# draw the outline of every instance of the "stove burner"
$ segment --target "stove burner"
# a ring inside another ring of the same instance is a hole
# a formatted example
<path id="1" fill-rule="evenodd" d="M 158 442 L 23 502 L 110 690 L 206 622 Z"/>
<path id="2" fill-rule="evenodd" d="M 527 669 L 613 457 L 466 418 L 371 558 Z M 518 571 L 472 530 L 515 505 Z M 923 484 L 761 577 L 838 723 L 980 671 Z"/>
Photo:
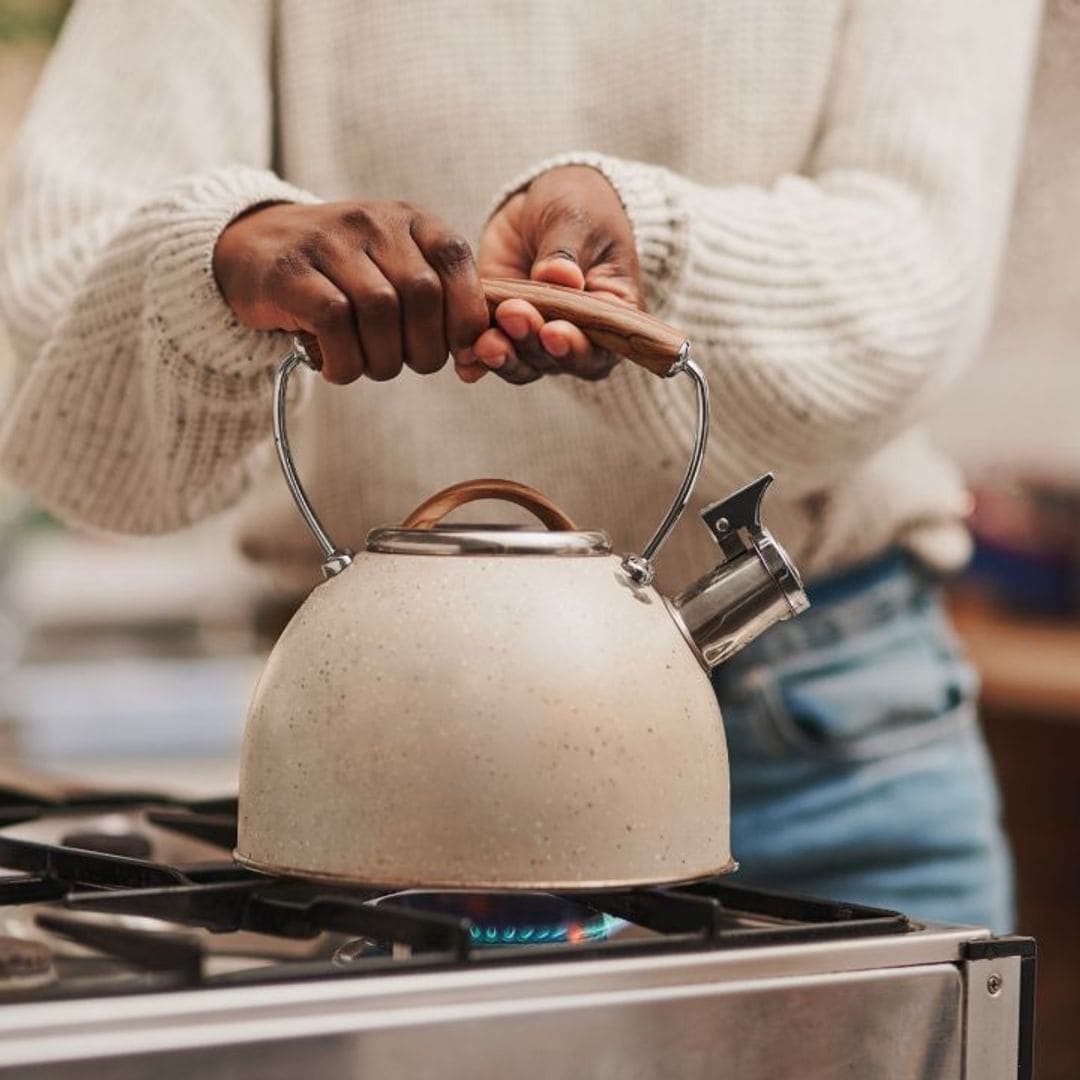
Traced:
<path id="1" fill-rule="evenodd" d="M 468 919 L 470 940 L 477 946 L 537 945 L 560 943 L 576 944 L 608 939 L 627 925 L 626 921 L 569 898 L 538 892 L 504 893 L 466 892 L 431 893 L 418 891 L 394 894 L 385 898 L 396 906 L 422 912 L 431 912 Z"/>
<path id="2" fill-rule="evenodd" d="M 111 832 L 87 830 L 78 830 L 64 834 L 60 842 L 64 846 L 105 854 L 118 855 L 138 859 L 148 859 L 152 853 L 152 845 L 149 839 L 140 833 L 134 831 L 120 832 Z"/>

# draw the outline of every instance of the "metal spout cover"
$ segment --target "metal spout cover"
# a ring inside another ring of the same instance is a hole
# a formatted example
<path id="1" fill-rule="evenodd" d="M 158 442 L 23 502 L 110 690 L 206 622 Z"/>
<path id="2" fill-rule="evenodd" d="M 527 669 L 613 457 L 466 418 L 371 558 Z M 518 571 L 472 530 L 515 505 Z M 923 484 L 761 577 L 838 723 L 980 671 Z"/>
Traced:
<path id="1" fill-rule="evenodd" d="M 722 561 L 709 573 L 700 578 L 673 600 L 674 608 L 707 667 L 712 669 L 740 650 L 774 624 L 798 614 L 810 606 L 798 570 L 782 547 L 760 523 L 760 505 L 765 491 L 774 478 L 769 472 L 721 502 L 714 503 L 702 511 L 701 518 L 722 549 Z"/>

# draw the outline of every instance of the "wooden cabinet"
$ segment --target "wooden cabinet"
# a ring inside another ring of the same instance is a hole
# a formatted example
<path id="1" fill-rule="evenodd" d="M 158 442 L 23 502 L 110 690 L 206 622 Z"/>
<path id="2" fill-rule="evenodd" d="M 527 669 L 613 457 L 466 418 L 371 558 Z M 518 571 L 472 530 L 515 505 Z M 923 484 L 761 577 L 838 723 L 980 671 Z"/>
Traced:
<path id="1" fill-rule="evenodd" d="M 1003 793 L 1006 824 L 1013 842 L 1018 881 L 1019 931 L 1037 938 L 1039 951 L 1036 1033 L 1036 1076 L 1041 1080 L 1076 1080 L 1080 1075 L 1080 882 L 1080 627 L 1046 623 L 1006 615 L 986 605 L 958 598 L 952 604 L 955 622 L 983 676 L 982 706 L 985 729 L 993 753 Z"/>

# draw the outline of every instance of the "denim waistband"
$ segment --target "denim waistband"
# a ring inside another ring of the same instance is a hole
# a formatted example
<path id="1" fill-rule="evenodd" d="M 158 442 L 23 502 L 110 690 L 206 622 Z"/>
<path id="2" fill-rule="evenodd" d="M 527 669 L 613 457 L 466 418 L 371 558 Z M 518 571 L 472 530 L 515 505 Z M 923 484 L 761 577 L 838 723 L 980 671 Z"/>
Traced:
<path id="1" fill-rule="evenodd" d="M 891 549 L 882 555 L 834 574 L 808 580 L 806 584 L 806 591 L 813 607 L 827 606 L 856 597 L 894 578 L 901 577 L 910 572 L 918 573 L 920 565 L 906 552 L 900 549 Z"/>
<path id="2" fill-rule="evenodd" d="M 898 615 L 938 603 L 939 579 L 912 556 L 900 549 L 892 549 L 878 557 L 836 574 L 808 581 L 805 587 L 812 606 L 803 614 L 774 626 L 734 658 L 728 666 L 740 667 L 778 661 L 796 653 L 827 646 L 881 624 Z"/>

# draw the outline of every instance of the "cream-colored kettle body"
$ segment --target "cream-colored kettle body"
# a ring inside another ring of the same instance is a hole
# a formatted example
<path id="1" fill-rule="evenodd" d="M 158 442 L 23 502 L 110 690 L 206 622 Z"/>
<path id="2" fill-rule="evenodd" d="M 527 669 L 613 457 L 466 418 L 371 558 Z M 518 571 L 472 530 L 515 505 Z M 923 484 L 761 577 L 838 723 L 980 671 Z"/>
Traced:
<path id="1" fill-rule="evenodd" d="M 708 670 L 770 625 L 807 605 L 796 571 L 757 519 L 766 477 L 703 513 L 724 554 L 720 565 L 672 602 L 653 589 L 651 559 L 682 512 L 699 471 L 707 432 L 707 386 L 680 336 L 642 313 L 551 286 L 488 282 L 491 303 L 515 294 L 534 301 L 548 318 L 569 316 L 593 338 L 662 374 L 690 373 L 698 392 L 698 432 L 686 478 L 671 510 L 641 555 L 614 556 L 605 533 L 577 529 L 544 495 L 507 481 L 475 481 L 448 489 L 418 508 L 400 528 L 376 529 L 357 556 L 334 545 L 308 502 L 293 467 L 285 434 L 285 386 L 290 372 L 307 358 L 299 346 L 285 359 L 278 379 L 274 427 L 285 476 L 326 557 L 327 580 L 313 591 L 276 643 L 252 699 L 241 762 L 238 861 L 267 872 L 393 888 L 585 889 L 682 881 L 730 870 L 728 765 L 722 722 Z M 441 525 L 448 510 L 477 498 L 508 498 L 534 511 L 547 530 Z"/>

